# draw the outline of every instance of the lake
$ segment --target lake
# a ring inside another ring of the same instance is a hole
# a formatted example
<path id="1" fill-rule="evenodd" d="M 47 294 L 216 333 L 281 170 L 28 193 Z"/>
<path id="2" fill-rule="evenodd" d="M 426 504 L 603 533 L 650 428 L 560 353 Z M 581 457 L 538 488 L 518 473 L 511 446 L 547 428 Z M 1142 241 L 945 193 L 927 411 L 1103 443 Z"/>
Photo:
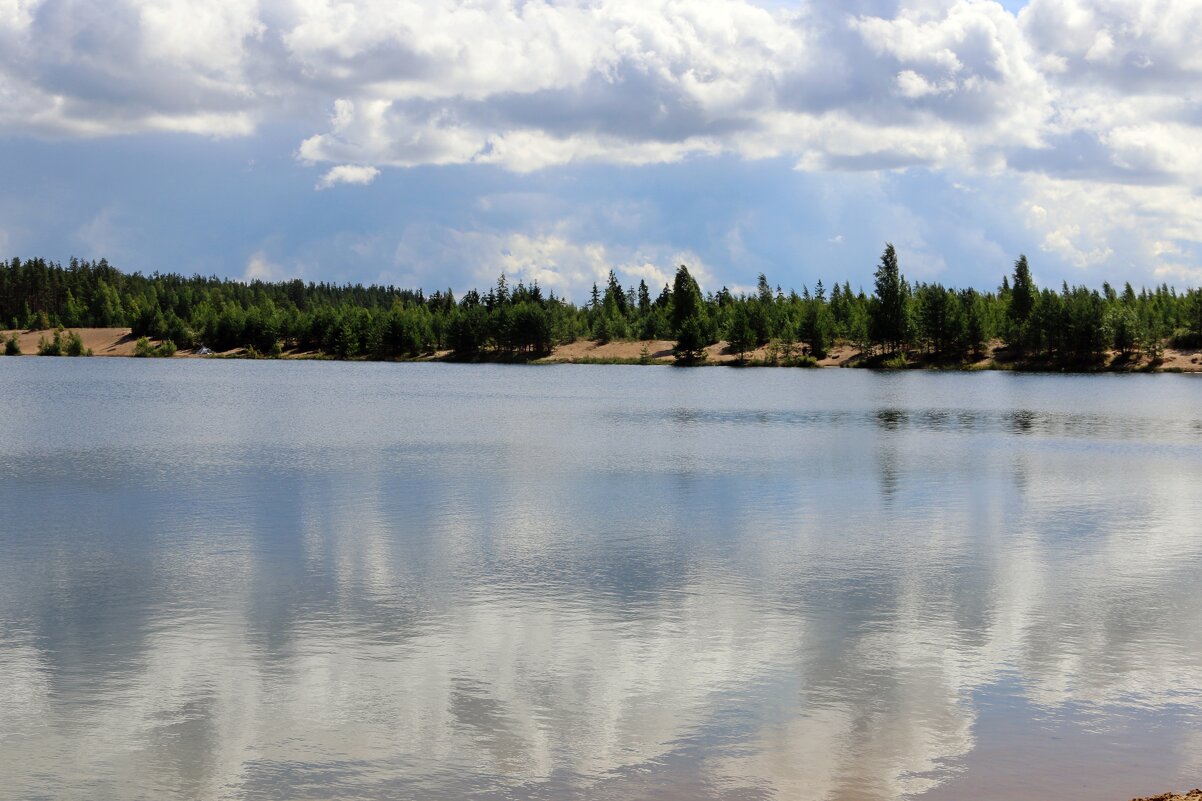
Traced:
<path id="1" fill-rule="evenodd" d="M 0 358 L 0 797 L 19 799 L 968 799 L 1115 799 L 1194 786 L 1202 775 L 1202 378 L 1183 375 L 1040 375 L 764 369 Z"/>

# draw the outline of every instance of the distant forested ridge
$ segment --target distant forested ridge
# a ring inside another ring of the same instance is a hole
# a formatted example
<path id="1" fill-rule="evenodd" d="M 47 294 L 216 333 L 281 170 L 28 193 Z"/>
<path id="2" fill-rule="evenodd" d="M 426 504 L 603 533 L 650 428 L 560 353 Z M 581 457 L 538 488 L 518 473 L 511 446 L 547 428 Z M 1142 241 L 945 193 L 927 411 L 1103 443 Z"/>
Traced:
<path id="1" fill-rule="evenodd" d="M 37 258 L 0 264 L 0 326 L 21 329 L 64 327 L 131 327 L 135 336 L 169 341 L 182 348 L 205 346 L 218 351 L 246 348 L 265 355 L 285 351 L 317 352 L 339 358 L 407 358 L 448 351 L 452 358 L 528 358 L 549 353 L 554 345 L 580 339 L 674 339 L 677 360 L 686 363 L 704 360 L 706 346 L 723 339 L 740 356 L 768 344 L 787 356 L 820 358 L 840 339 L 881 361 L 906 352 L 949 361 L 967 359 L 999 340 L 1014 359 L 1066 363 L 1088 362 L 1108 352 L 1156 359 L 1166 343 L 1195 346 L 1202 342 L 1202 293 L 1197 289 L 1111 287 L 1036 287 L 1025 257 L 1020 257 L 996 290 L 984 292 L 905 280 L 892 244 L 884 247 L 868 293 L 845 282 L 786 292 L 760 275 L 755 292 L 736 294 L 725 288 L 704 293 L 685 265 L 679 268 L 671 285 L 623 287 L 612 272 L 604 287 L 593 286 L 589 300 L 580 307 L 535 285 L 510 284 L 503 274 L 487 291 L 472 290 L 457 298 L 449 289 L 426 294 L 421 289 L 305 282 L 244 282 L 213 277 L 124 273 L 106 263 L 72 260 L 66 266 Z"/>

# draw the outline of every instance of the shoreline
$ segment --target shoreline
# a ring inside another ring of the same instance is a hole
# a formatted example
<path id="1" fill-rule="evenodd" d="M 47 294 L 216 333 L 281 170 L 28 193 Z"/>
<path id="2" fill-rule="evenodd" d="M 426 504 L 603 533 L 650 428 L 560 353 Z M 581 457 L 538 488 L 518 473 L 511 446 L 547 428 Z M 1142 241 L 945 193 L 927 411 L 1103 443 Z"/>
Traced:
<path id="1" fill-rule="evenodd" d="M 845 343 L 836 344 L 822 360 L 809 359 L 805 364 L 785 364 L 770 344 L 747 352 L 741 361 L 723 342 L 705 347 L 706 358 L 694 366 L 843 368 L 848 367 L 901 370 L 920 369 L 943 371 L 995 371 L 1095 373 L 1150 372 L 1202 373 L 1202 351 L 1166 348 L 1160 364 L 1152 365 L 1143 357 L 1126 360 L 1111 352 L 1099 363 L 1073 366 L 1047 361 L 1007 361 L 999 343 L 992 343 L 981 359 L 939 360 L 926 354 L 912 354 L 903 366 L 880 356 L 866 358 L 857 348 Z M 539 356 L 488 354 L 472 359 L 453 358 L 448 350 L 420 357 L 393 359 L 388 361 L 508 364 L 591 364 L 674 365 L 671 340 L 626 340 L 601 343 L 594 340 L 578 340 L 554 347 L 550 354 Z M 137 339 L 128 328 L 71 328 L 65 330 L 79 333 L 85 347 L 96 357 L 134 357 Z M 4 339 L 16 333 L 24 356 L 36 356 L 40 338 L 52 336 L 53 330 L 4 330 L 0 334 Z M 180 349 L 173 358 L 258 358 L 242 348 L 202 355 L 191 349 Z M 318 351 L 285 350 L 278 358 L 296 360 L 341 360 Z M 367 359 L 353 358 L 345 361 L 361 361 Z"/>

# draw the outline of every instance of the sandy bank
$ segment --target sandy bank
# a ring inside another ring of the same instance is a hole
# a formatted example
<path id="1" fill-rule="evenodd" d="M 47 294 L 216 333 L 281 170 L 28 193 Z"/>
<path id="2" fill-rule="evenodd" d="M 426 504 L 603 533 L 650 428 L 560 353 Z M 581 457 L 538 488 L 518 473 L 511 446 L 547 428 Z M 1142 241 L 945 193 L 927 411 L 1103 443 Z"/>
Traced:
<path id="1" fill-rule="evenodd" d="M 537 360 L 541 363 L 586 363 L 591 362 L 674 363 L 673 350 L 674 342 L 667 340 L 635 341 L 612 341 L 603 344 L 588 340 L 579 340 L 572 343 L 555 347 L 551 355 Z M 739 361 L 738 354 L 730 350 L 725 341 L 706 347 L 706 362 L 713 364 L 730 364 Z M 858 353 L 855 349 L 845 346 L 834 347 L 827 358 L 818 362 L 822 366 L 840 366 Z M 770 358 L 769 348 L 765 346 L 743 354 L 748 363 L 764 363 Z"/>
<path id="2" fill-rule="evenodd" d="M 1202 789 L 1196 788 L 1183 795 L 1168 793 L 1144 798 L 1132 799 L 1132 801 L 1199 801 L 1202 797 Z"/>
<path id="3" fill-rule="evenodd" d="M 579 340 L 568 344 L 557 346 L 550 355 L 537 359 L 536 363 L 552 364 L 573 363 L 631 363 L 670 364 L 674 362 L 672 351 L 674 343 L 668 340 L 599 342 L 588 340 Z M 129 328 L 76 328 L 71 330 L 79 333 L 86 347 L 91 349 L 94 356 L 134 356 L 136 341 Z M 1202 372 L 1202 351 L 1165 349 L 1162 362 L 1156 369 L 1160 371 L 1189 372 Z M 6 339 L 13 333 L 17 334 L 23 355 L 37 355 L 39 339 L 53 337 L 53 330 L 41 331 L 1 331 L 0 336 Z M 832 348 L 828 356 L 817 363 L 823 367 L 841 367 L 859 358 L 859 351 L 845 343 Z M 733 364 L 739 361 L 738 354 L 731 351 L 724 341 L 706 348 L 706 364 Z M 766 346 L 744 354 L 746 363 L 753 365 L 771 363 L 772 357 L 771 348 Z M 993 352 L 1001 343 L 994 343 L 987 355 L 975 362 L 951 365 L 971 369 L 988 369 L 993 367 Z M 1099 368 L 1119 371 L 1147 369 L 1146 359 L 1127 364 L 1115 364 Z M 285 352 L 284 358 L 321 358 L 321 354 L 310 352 Z M 414 361 L 429 361 L 449 358 L 449 353 L 444 351 Z M 176 357 L 196 357 L 193 351 L 180 349 Z M 242 355 L 242 349 L 219 353 L 225 357 Z"/>
<path id="4" fill-rule="evenodd" d="M 669 364 L 674 362 L 673 352 L 674 342 L 667 340 L 635 341 L 611 341 L 604 344 L 589 340 L 578 341 L 555 347 L 550 355 L 537 359 L 537 363 L 555 364 L 566 363 L 646 363 Z M 1202 351 L 1185 351 L 1166 349 L 1158 371 L 1202 372 Z M 1010 369 L 1013 365 L 1006 364 L 1002 353 L 995 366 L 995 358 L 1003 344 L 995 341 L 979 359 L 970 359 L 950 365 L 951 369 Z M 840 344 L 831 348 L 826 358 L 818 361 L 820 367 L 841 367 L 853 363 L 861 355 L 859 350 L 847 344 Z M 739 354 L 730 350 L 725 341 L 706 347 L 706 364 L 735 364 L 740 362 Z M 743 363 L 753 366 L 772 364 L 774 356 L 771 346 L 763 346 L 743 354 Z M 1123 364 L 1117 363 L 1115 354 L 1110 354 L 1105 366 L 1099 365 L 1097 369 L 1123 371 L 1147 369 L 1146 358 Z M 949 367 L 928 357 L 914 355 L 914 367 Z M 1058 369 L 1054 364 L 1049 369 Z"/>
<path id="5" fill-rule="evenodd" d="M 94 356 L 133 356 L 136 340 L 129 328 L 75 328 L 67 330 L 78 332 L 85 347 L 91 349 Z M 49 341 L 54 336 L 54 330 L 30 331 L 7 331 L 0 332 L 0 336 L 6 341 L 13 333 L 17 334 L 21 349 L 23 355 L 37 355 L 39 342 L 43 338 Z"/>

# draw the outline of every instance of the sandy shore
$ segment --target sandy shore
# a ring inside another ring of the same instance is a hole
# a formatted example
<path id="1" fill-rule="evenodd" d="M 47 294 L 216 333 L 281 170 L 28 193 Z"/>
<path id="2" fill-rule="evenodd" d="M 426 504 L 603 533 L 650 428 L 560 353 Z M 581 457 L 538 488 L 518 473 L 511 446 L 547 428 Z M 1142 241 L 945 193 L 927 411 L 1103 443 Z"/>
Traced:
<path id="1" fill-rule="evenodd" d="M 579 340 L 566 345 L 557 346 L 550 355 L 537 360 L 539 363 L 644 362 L 667 364 L 674 361 L 672 350 L 674 343 L 666 340 L 640 341 L 614 341 L 603 344 L 587 340 Z M 1162 363 L 1158 369 L 1162 371 L 1202 372 L 1202 351 L 1181 351 L 1166 348 Z M 823 367 L 841 367 L 859 356 L 859 351 L 848 345 L 837 345 L 831 349 L 827 357 L 817 363 Z M 706 348 L 706 364 L 732 364 L 738 362 L 738 355 L 730 350 L 724 341 Z M 976 369 L 989 369 L 993 360 L 992 351 L 1000 347 L 1001 343 L 994 343 L 989 354 L 976 361 L 967 362 L 959 366 Z M 745 353 L 747 364 L 765 363 L 769 348 L 762 347 Z M 1136 364 L 1127 369 L 1138 369 L 1144 365 Z"/>
<path id="2" fill-rule="evenodd" d="M 1166 348 L 1161 369 L 1178 369 L 1184 372 L 1202 372 L 1202 351 L 1180 351 Z"/>
<path id="3" fill-rule="evenodd" d="M 1168 793 L 1144 798 L 1132 799 L 1132 801 L 1199 801 L 1202 797 L 1202 789 L 1196 788 L 1183 795 Z"/>
<path id="4" fill-rule="evenodd" d="M 555 347 L 550 355 L 536 360 L 537 363 L 648 363 L 669 364 L 674 361 L 672 351 L 674 343 L 668 340 L 636 341 L 614 341 L 602 344 L 588 339 Z M 133 356 L 136 340 L 129 328 L 80 328 L 70 329 L 79 333 L 85 346 L 91 349 L 94 356 Z M 1185 351 L 1166 349 L 1159 371 L 1202 372 L 1202 350 Z M 17 334 L 23 355 L 36 355 L 40 338 L 51 338 L 54 331 L 1 331 L 0 336 L 6 339 L 13 333 Z M 831 349 L 827 357 L 818 363 L 823 367 L 841 367 L 860 355 L 856 349 L 847 345 L 840 345 Z M 706 348 L 706 364 L 731 364 L 738 361 L 738 355 L 730 350 L 724 341 Z M 761 347 L 744 355 L 749 364 L 764 363 L 769 355 L 768 347 Z M 963 365 L 974 368 L 989 368 L 992 358 L 987 356 L 975 363 Z M 287 352 L 285 358 L 312 358 L 319 354 Z M 196 356 L 191 350 L 179 350 L 176 358 Z M 422 361 L 447 357 L 446 352 L 430 357 L 423 357 Z M 220 355 L 236 355 L 241 351 L 231 351 Z M 1140 369 L 1138 364 L 1124 369 Z"/>
<path id="5" fill-rule="evenodd" d="M 579 340 L 572 343 L 556 347 L 551 355 L 537 361 L 544 363 L 572 363 L 596 361 L 637 363 L 643 360 L 656 363 L 672 363 L 674 342 L 666 340 L 638 341 L 613 341 L 602 344 L 587 340 Z M 730 351 L 725 341 L 706 347 L 706 363 L 723 364 L 738 362 L 738 354 Z M 852 347 L 840 346 L 833 349 L 826 359 L 819 362 L 823 366 L 840 366 L 858 353 Z M 768 347 L 762 347 L 746 353 L 745 358 L 750 362 L 763 362 L 768 354 Z"/>
<path id="6" fill-rule="evenodd" d="M 91 349 L 94 356 L 133 356 L 136 340 L 129 328 L 74 328 L 69 330 L 77 332 L 80 336 L 85 347 Z M 13 333 L 17 334 L 21 349 L 23 355 L 37 355 L 39 339 L 51 340 L 54 330 L 36 331 L 14 331 L 8 330 L 0 332 L 0 336 L 6 341 Z"/>

